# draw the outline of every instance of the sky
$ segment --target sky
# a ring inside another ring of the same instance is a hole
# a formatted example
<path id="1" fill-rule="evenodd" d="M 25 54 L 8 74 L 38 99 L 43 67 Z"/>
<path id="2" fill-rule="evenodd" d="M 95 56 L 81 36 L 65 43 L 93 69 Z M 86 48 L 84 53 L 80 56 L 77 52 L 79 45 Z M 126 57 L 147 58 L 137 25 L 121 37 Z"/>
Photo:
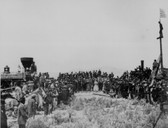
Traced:
<path id="1" fill-rule="evenodd" d="M 19 65 L 21 65 L 20 58 L 23 57 L 33 57 L 36 64 L 38 72 L 48 72 L 55 75 L 59 72 L 83 71 L 100 69 L 103 71 L 112 72 L 116 75 L 121 75 L 122 72 L 128 70 L 128 71 L 133 70 L 139 65 L 141 60 L 144 60 L 145 67 L 152 67 L 153 60 L 158 58 L 160 53 L 160 47 L 159 40 L 155 40 L 159 35 L 159 8 L 163 9 L 167 15 L 167 18 L 162 18 L 161 21 L 163 25 L 163 33 L 164 37 L 162 41 L 163 53 L 163 65 L 168 68 L 168 7 L 167 9 L 168 1 L 166 0 L 1 0 L 0 3 L 0 71 L 3 72 L 4 66 L 9 65 L 11 72 L 17 71 Z"/>

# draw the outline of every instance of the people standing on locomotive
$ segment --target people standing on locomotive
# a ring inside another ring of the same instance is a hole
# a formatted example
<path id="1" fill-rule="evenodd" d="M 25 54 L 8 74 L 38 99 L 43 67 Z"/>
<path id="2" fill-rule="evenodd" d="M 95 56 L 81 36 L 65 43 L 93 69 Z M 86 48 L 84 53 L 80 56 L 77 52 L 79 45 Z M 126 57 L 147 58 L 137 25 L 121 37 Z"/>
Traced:
<path id="1" fill-rule="evenodd" d="M 34 60 L 32 64 L 31 63 L 30 71 L 33 77 L 34 77 L 37 72 L 37 65 L 36 67 Z"/>
<path id="2" fill-rule="evenodd" d="M 24 95 L 27 95 L 29 93 L 28 89 L 28 85 L 24 82 L 22 84 L 22 91 Z"/>

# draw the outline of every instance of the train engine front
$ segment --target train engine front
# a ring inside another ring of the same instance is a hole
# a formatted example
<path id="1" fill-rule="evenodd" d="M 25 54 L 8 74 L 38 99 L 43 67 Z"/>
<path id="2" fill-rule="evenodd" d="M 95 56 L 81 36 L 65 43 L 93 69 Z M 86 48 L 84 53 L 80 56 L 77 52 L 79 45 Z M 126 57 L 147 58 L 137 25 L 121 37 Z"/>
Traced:
<path id="1" fill-rule="evenodd" d="M 29 57 L 22 57 L 21 60 L 21 62 L 24 68 L 25 78 L 26 81 L 33 80 L 34 77 L 37 72 L 37 68 L 34 61 L 33 62 L 33 58 Z"/>

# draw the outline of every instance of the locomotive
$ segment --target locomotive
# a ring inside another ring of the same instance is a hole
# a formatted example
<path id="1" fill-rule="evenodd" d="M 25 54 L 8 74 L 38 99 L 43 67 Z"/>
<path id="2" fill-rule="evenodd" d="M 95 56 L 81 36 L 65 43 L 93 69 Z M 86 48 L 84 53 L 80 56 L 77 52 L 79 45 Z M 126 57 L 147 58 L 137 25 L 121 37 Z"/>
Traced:
<path id="1" fill-rule="evenodd" d="M 1 89 L 4 90 L 8 90 L 9 88 L 9 90 L 16 87 L 15 86 L 15 85 L 20 86 L 21 82 L 25 81 L 25 82 L 33 80 L 34 75 L 37 73 L 37 68 L 35 64 L 35 62 L 34 62 L 32 57 L 24 57 L 20 58 L 22 64 L 24 68 L 24 71 L 21 72 L 20 70 L 17 72 L 12 72 L 11 74 L 10 69 L 10 67 L 6 66 L 4 67 L 4 71 L 1 75 Z"/>

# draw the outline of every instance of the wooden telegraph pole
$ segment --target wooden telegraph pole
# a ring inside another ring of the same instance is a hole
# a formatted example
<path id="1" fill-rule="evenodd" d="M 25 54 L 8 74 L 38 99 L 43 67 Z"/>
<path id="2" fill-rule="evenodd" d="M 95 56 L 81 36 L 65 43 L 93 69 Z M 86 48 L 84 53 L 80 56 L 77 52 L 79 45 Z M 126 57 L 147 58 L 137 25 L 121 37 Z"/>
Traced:
<path id="1" fill-rule="evenodd" d="M 164 10 L 162 9 L 160 9 L 160 19 L 158 23 L 159 23 L 160 30 L 159 31 L 159 36 L 160 37 L 156 38 L 160 40 L 160 55 L 161 59 L 160 57 L 161 61 L 160 59 L 161 63 L 160 61 L 161 65 L 161 71 L 163 68 L 163 58 L 162 45 L 163 32 L 161 31 L 163 31 L 163 27 L 161 23 L 161 18 L 166 18 L 166 15 Z"/>
<path id="2" fill-rule="evenodd" d="M 160 40 L 160 57 L 161 57 L 160 59 L 161 63 L 160 61 L 161 65 L 161 71 L 163 68 L 163 58 L 162 45 L 163 32 L 161 31 L 163 31 L 163 27 L 161 23 L 161 21 L 157 22 L 159 23 L 160 30 L 159 31 L 159 36 L 160 37 L 156 38 Z"/>
<path id="3" fill-rule="evenodd" d="M 160 29 L 159 32 L 159 36 L 160 37 L 156 38 L 160 40 L 160 57 L 161 71 L 163 71 L 163 59 L 162 44 L 163 33 L 162 30 L 163 32 L 163 27 L 161 23 L 161 18 L 165 18 L 166 16 L 165 12 L 161 9 L 160 10 L 160 21 L 158 22 L 159 24 Z M 168 103 L 166 102 L 162 102 L 160 105 L 161 112 L 160 113 L 154 125 L 153 124 L 153 128 L 155 128 L 157 124 L 157 123 L 160 118 L 163 112 L 164 114 L 167 110 L 168 112 Z"/>
<path id="4" fill-rule="evenodd" d="M 162 38 L 160 38 L 160 50 L 161 62 L 161 71 L 163 68 L 163 58 L 162 45 Z"/>

